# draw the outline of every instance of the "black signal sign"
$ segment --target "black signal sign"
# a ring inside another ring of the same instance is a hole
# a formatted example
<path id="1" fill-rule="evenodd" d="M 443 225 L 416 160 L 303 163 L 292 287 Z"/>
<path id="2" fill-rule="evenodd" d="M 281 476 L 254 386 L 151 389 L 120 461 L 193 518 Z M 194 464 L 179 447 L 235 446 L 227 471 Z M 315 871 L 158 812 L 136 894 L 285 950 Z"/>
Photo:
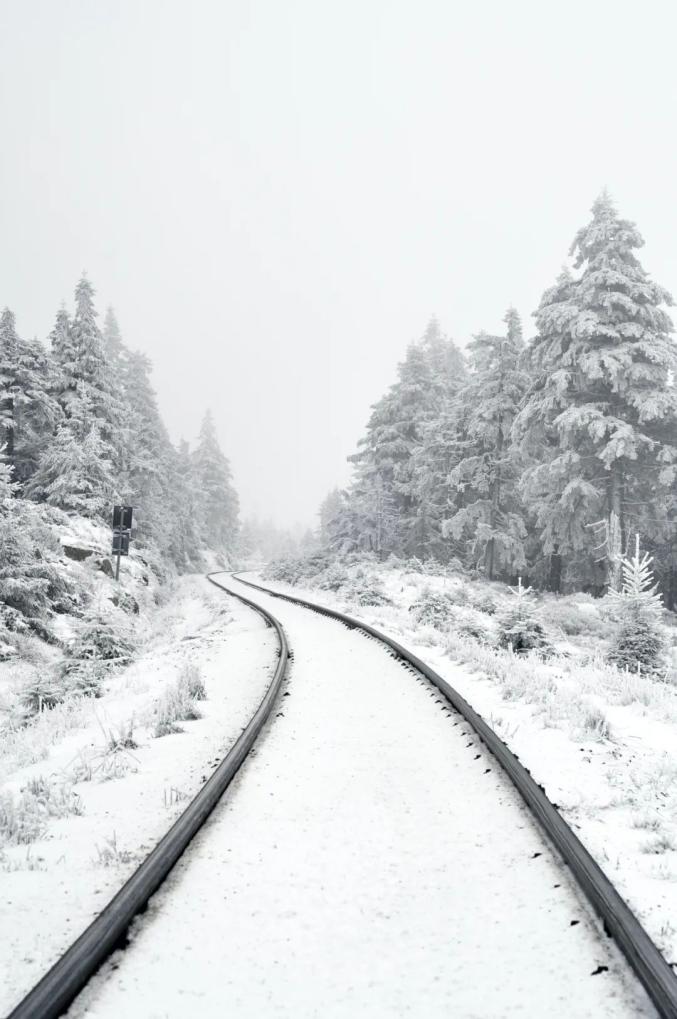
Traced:
<path id="1" fill-rule="evenodd" d="M 132 528 L 133 507 L 122 505 L 115 505 L 113 508 L 113 529 L 119 529 L 128 530 Z"/>
<path id="2" fill-rule="evenodd" d="M 113 534 L 112 552 L 116 555 L 121 556 L 129 556 L 129 547 L 130 537 L 128 532 L 119 532 Z"/>

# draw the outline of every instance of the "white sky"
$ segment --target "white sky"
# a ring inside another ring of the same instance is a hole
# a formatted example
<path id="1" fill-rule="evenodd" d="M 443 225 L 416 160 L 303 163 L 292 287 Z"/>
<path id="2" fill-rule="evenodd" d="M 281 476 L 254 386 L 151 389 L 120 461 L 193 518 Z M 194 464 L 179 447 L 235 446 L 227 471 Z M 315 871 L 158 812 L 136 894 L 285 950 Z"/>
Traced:
<path id="1" fill-rule="evenodd" d="M 326 490 L 350 476 L 345 457 L 355 449 L 373 403 L 390 383 L 408 342 L 420 335 L 433 311 L 459 344 L 481 329 L 496 330 L 509 303 L 521 310 L 529 336 L 532 312 L 557 273 L 598 191 L 607 186 L 624 216 L 636 220 L 646 240 L 643 262 L 661 284 L 677 292 L 676 4 L 666 2 L 458 2 L 442 0 L 0 0 L 0 304 L 14 308 L 22 335 L 46 338 L 60 300 L 71 302 L 74 284 L 85 267 L 97 289 L 100 308 L 114 304 L 126 342 L 152 356 L 160 405 L 173 437 L 194 439 L 205 406 L 211 405 L 246 513 L 310 523 Z"/>

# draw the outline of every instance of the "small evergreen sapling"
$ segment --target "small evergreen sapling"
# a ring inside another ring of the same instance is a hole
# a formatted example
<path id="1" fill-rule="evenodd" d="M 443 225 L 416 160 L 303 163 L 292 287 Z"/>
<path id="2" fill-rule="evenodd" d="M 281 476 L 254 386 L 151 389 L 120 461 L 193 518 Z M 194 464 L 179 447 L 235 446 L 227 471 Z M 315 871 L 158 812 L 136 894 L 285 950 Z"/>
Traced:
<path id="1" fill-rule="evenodd" d="M 607 657 L 610 662 L 620 668 L 636 672 L 656 672 L 660 670 L 666 642 L 661 622 L 662 598 L 657 589 L 650 566 L 652 559 L 646 552 L 640 557 L 639 535 L 637 535 L 635 553 L 632 559 L 624 559 L 622 563 L 622 592 L 610 591 L 608 595 L 619 604 L 621 611 L 621 620 Z"/>
<path id="2" fill-rule="evenodd" d="M 498 645 L 505 649 L 510 648 L 514 653 L 523 654 L 533 651 L 547 653 L 550 649 L 550 644 L 536 609 L 532 587 L 523 587 L 520 576 L 517 588 L 510 588 L 516 599 L 500 619 L 499 624 Z"/>

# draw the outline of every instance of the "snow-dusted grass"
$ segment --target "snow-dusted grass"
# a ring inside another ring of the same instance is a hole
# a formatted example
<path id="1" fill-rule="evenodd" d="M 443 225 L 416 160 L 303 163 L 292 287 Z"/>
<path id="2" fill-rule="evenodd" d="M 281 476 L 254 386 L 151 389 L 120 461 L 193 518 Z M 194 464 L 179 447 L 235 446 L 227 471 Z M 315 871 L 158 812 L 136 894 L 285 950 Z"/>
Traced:
<path id="1" fill-rule="evenodd" d="M 293 592 L 353 614 L 393 635 L 431 664 L 489 721 L 541 784 L 637 912 L 670 961 L 677 959 L 677 936 L 664 919 L 677 913 L 677 690 L 674 665 L 659 676 L 622 671 L 607 662 L 606 655 L 618 618 L 618 608 L 608 599 L 595 599 L 585 594 L 563 596 L 540 594 L 535 605 L 552 649 L 547 655 L 518 655 L 498 647 L 497 634 L 502 614 L 513 596 L 507 586 L 475 580 L 434 567 L 408 567 L 396 562 L 382 564 L 365 559 L 333 564 L 317 576 L 305 575 L 297 563 Z M 356 575 L 362 587 L 374 583 L 393 603 L 370 609 L 350 599 L 350 587 Z M 672 644 L 671 656 L 674 664 L 677 635 L 673 617 L 666 613 L 664 619 Z M 287 582 L 264 580 L 270 586 L 292 591 Z"/>
<path id="2" fill-rule="evenodd" d="M 239 735 L 262 696 L 275 667 L 275 636 L 257 616 L 199 578 L 185 577 L 176 583 L 168 599 L 138 620 L 139 649 L 135 662 L 107 672 L 99 698 L 74 696 L 6 731 L 0 743 L 0 896 L 5 904 L 0 921 L 0 1014 L 4 1014 L 81 931 L 137 864 L 152 848 Z M 184 723 L 185 733 L 154 740 L 155 707 L 168 689 L 184 689 L 202 713 L 201 719 Z"/>
<path id="3" fill-rule="evenodd" d="M 194 665 L 188 664 L 177 679 L 165 689 L 154 707 L 153 734 L 156 738 L 182 732 L 181 722 L 198 720 L 202 716 L 196 701 L 206 699 L 206 691 L 201 675 Z"/>

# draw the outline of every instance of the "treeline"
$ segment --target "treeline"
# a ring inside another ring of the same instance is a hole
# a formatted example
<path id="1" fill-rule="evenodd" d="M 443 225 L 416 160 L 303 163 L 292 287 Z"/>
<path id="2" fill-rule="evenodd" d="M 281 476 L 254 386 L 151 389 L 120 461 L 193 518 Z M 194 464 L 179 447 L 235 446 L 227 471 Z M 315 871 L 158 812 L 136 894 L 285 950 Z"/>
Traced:
<path id="1" fill-rule="evenodd" d="M 460 565 L 492 578 L 514 581 L 519 574 L 535 585 L 555 591 L 618 589 L 623 556 L 632 552 L 636 532 L 654 559 L 654 567 L 669 608 L 677 603 L 677 351 L 666 306 L 673 303 L 669 293 L 651 281 L 634 252 L 644 243 L 634 224 L 621 218 L 605 193 L 594 203 L 591 221 L 577 233 L 570 251 L 572 262 L 545 293 L 535 314 L 536 336 L 525 344 L 519 314 L 510 308 L 501 335 L 478 334 L 463 353 L 432 320 L 421 340 L 409 347 L 396 382 L 373 407 L 365 435 L 353 457 L 354 477 L 347 491 L 332 491 L 319 510 L 322 544 L 336 551 L 371 550 L 383 558 L 391 554 Z"/>
<path id="2" fill-rule="evenodd" d="M 161 418 L 150 379 L 151 365 L 146 355 L 125 346 L 112 308 L 108 308 L 102 330 L 98 327 L 93 285 L 84 275 L 76 285 L 74 313 L 61 306 L 49 338 L 50 348 L 19 336 L 14 315 L 7 307 L 0 317 L 0 424 L 3 439 L 0 501 L 5 515 L 16 518 L 21 503 L 50 506 L 109 523 L 112 505 L 118 502 L 134 505 L 138 543 L 154 548 L 160 556 L 182 570 L 200 567 L 205 547 L 227 556 L 233 552 L 238 532 L 238 497 L 233 487 L 229 462 L 220 450 L 211 414 L 206 412 L 195 448 L 191 451 L 185 441 L 174 447 Z"/>

